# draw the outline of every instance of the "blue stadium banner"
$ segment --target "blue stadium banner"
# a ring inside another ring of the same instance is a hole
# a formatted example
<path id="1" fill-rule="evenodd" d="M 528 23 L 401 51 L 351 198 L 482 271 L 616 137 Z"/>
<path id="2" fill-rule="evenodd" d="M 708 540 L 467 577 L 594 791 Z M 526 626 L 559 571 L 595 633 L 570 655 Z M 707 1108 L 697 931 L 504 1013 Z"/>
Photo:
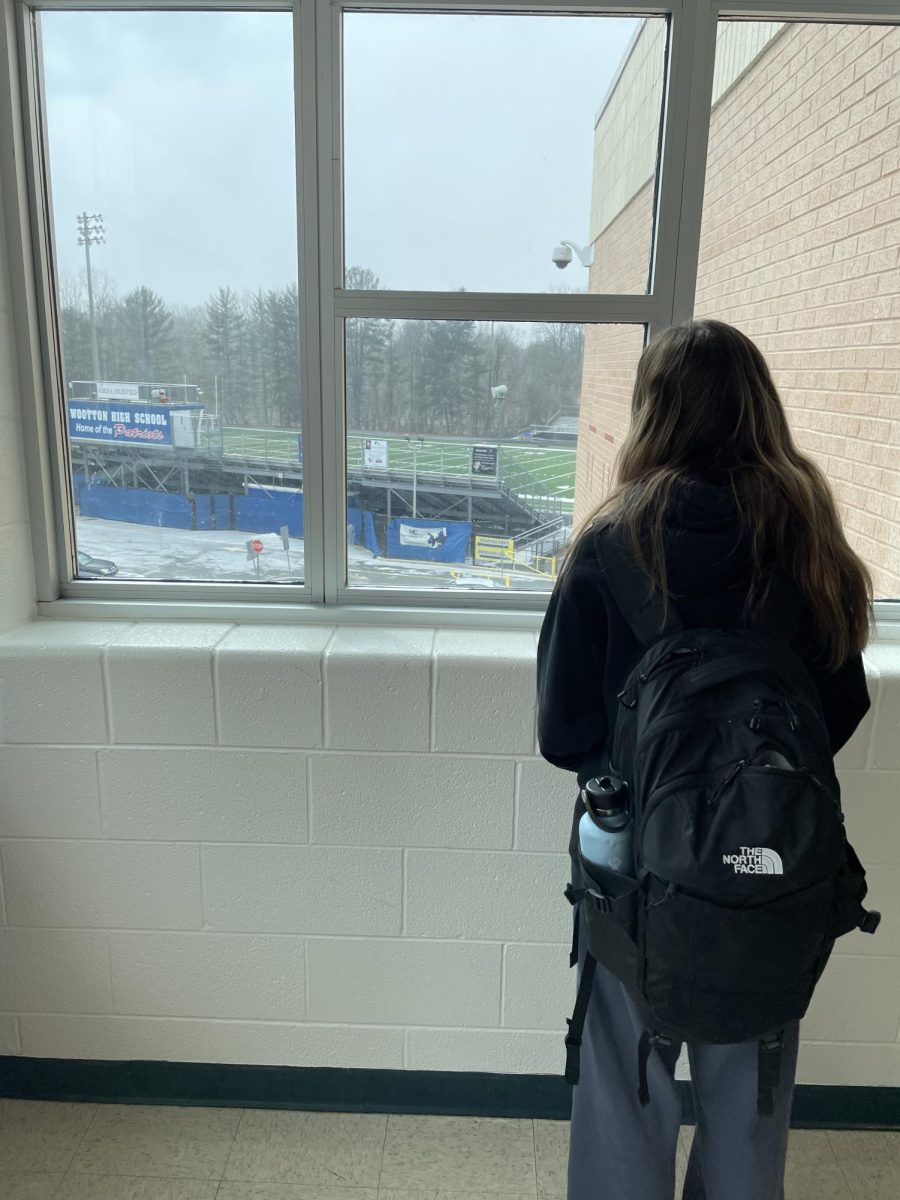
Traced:
<path id="1" fill-rule="evenodd" d="M 158 445 L 173 445 L 172 410 L 168 405 L 132 404 L 114 401 L 68 400 L 69 435 L 72 440 L 83 440 Z"/>
<path id="2" fill-rule="evenodd" d="M 450 562 L 465 562 L 473 526 L 467 522 L 438 521 L 412 518 L 408 519 L 394 519 L 388 523 L 386 534 L 387 557 L 419 559 L 427 561 Z"/>

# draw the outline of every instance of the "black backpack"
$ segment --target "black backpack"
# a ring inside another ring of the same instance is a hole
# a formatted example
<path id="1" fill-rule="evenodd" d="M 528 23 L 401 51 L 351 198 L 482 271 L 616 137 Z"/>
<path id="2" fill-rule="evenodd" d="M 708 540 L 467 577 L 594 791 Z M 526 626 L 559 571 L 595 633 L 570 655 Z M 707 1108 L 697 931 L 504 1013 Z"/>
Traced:
<path id="1" fill-rule="evenodd" d="M 782 641 L 760 629 L 685 629 L 671 603 L 667 611 L 630 555 L 610 537 L 604 541 L 605 577 L 615 602 L 645 651 L 620 692 L 608 773 L 626 784 L 634 822 L 636 867 L 633 878 L 579 859 L 582 886 L 569 885 L 565 895 L 576 908 L 571 965 L 577 964 L 578 918 L 585 920 L 587 952 L 573 1017 L 568 1022 L 566 1080 L 578 1083 L 581 1036 L 597 961 L 623 981 L 646 1022 L 638 1054 L 638 1090 L 642 1106 L 649 1102 L 646 1067 L 651 1047 L 689 1041 L 729 1044 L 758 1038 L 758 1111 L 770 1115 L 779 1079 L 783 1026 L 804 1015 L 837 937 L 856 928 L 874 934 L 881 914 L 864 910 L 865 872 L 846 838 L 830 743 L 817 690 L 802 660 Z"/>

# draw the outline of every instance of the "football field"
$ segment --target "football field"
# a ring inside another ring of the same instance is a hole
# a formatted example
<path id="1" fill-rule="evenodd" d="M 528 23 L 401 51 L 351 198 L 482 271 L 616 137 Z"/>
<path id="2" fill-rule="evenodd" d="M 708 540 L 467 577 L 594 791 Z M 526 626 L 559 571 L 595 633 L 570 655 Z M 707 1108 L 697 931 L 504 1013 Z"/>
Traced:
<path id="1" fill-rule="evenodd" d="M 500 449 L 500 476 L 503 483 L 519 495 L 552 497 L 561 508 L 573 503 L 575 476 L 575 448 L 534 446 L 517 442 L 505 442 Z M 231 427 L 223 430 L 222 437 L 225 454 L 229 456 L 264 459 L 274 462 L 296 462 L 298 458 L 297 432 L 278 429 Z M 476 445 L 496 446 L 496 442 L 485 440 L 442 439 L 426 437 L 422 446 L 415 453 L 416 475 L 471 476 L 471 446 Z M 387 441 L 389 470 L 412 474 L 415 454 L 404 436 L 373 435 L 352 435 L 348 438 L 347 469 L 358 471 L 363 468 L 363 448 L 365 436 Z"/>

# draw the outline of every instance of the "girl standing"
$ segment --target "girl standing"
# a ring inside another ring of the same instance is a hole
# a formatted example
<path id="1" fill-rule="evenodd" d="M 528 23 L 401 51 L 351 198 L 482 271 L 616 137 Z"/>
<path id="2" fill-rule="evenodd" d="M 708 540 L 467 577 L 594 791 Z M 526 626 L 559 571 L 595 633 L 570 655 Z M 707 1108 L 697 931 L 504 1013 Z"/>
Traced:
<path id="1" fill-rule="evenodd" d="M 541 753 L 551 764 L 577 773 L 579 787 L 606 771 L 618 693 L 643 652 L 604 579 L 604 546 L 627 550 L 666 605 L 674 605 L 684 628 L 777 627 L 779 638 L 803 659 L 819 692 L 833 754 L 846 742 L 870 706 L 861 655 L 869 634 L 871 583 L 866 567 L 846 541 L 829 487 L 820 469 L 795 447 L 781 402 L 761 352 L 743 333 L 718 321 L 702 320 L 664 330 L 642 353 L 633 394 L 631 428 L 621 447 L 616 488 L 581 529 L 570 548 L 546 613 L 538 648 L 538 724 Z M 680 1045 L 652 1050 L 647 1069 L 652 1103 L 641 1107 L 635 1090 L 634 1065 L 644 1022 L 622 983 L 598 964 L 583 1036 L 580 1081 L 573 1091 L 568 1200 L 672 1200 L 681 1107 L 673 1072 Z M 757 1115 L 757 1043 L 688 1045 L 697 1122 L 683 1200 L 781 1200 L 798 1039 L 797 1021 L 785 1030 L 781 1073 L 772 1116 Z M 569 846 L 575 887 L 584 885 L 576 854 L 579 821 L 586 808 L 578 795 Z M 578 945 L 580 979 L 586 947 L 582 935 Z"/>

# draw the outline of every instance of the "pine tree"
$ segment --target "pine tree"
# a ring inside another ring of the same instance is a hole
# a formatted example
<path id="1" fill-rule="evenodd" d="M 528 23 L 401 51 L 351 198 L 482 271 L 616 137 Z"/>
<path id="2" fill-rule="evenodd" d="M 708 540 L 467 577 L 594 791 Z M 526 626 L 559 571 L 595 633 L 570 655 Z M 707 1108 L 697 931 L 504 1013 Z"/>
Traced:
<path id="1" fill-rule="evenodd" d="M 385 353 L 392 331 L 392 322 L 384 319 L 354 318 L 345 322 L 345 380 L 348 430 L 361 431 L 377 430 L 382 384 L 386 366 Z M 378 276 L 366 268 L 350 267 L 345 274 L 346 288 L 356 290 L 379 290 L 381 286 Z"/>
<path id="2" fill-rule="evenodd" d="M 239 296 L 231 287 L 221 287 L 206 303 L 204 315 L 204 330 L 208 367 L 214 378 L 214 386 L 218 391 L 220 413 L 226 421 L 241 424 L 247 424 L 249 413 L 247 392 L 246 337 L 246 318 Z"/>
<path id="3" fill-rule="evenodd" d="M 456 435 L 472 433 L 481 391 L 480 359 L 475 321 L 429 321 L 426 326 L 421 373 L 421 392 L 428 432 L 440 432 Z"/>
<path id="4" fill-rule="evenodd" d="M 273 421 L 277 417 L 277 424 L 295 429 L 300 427 L 300 409 L 301 390 L 300 373 L 300 327 L 299 296 L 296 284 L 289 284 L 283 289 L 270 291 L 267 295 L 267 305 L 270 339 L 269 364 L 273 402 Z"/>
<path id="5" fill-rule="evenodd" d="M 142 382 L 172 384 L 174 343 L 172 317 L 162 298 L 151 289 L 141 285 L 124 297 L 119 309 L 120 349 L 126 379 Z"/>

